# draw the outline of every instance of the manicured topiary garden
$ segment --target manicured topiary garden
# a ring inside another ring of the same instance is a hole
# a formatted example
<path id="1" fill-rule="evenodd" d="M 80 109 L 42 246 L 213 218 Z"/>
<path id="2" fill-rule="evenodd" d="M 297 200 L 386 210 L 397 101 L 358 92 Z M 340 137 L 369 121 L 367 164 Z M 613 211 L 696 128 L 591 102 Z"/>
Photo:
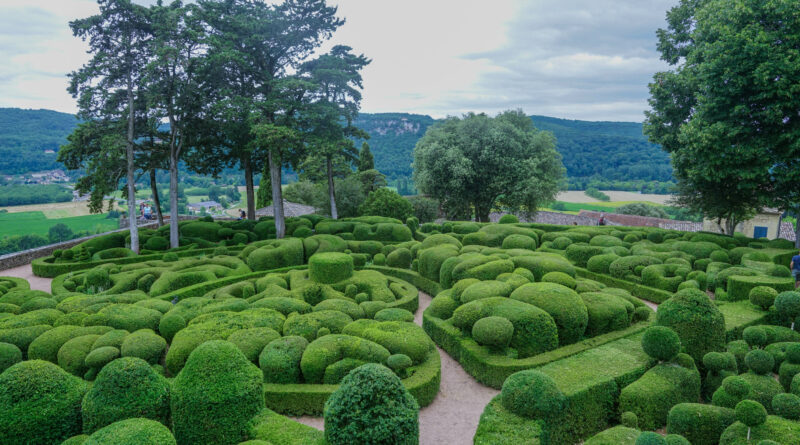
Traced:
<path id="1" fill-rule="evenodd" d="M 793 251 L 783 243 L 649 228 L 556 226 L 522 223 L 507 217 L 498 224 L 467 222 L 419 223 L 375 216 L 336 220 L 310 216 L 287 219 L 287 238 L 276 240 L 273 220 L 217 222 L 209 219 L 181 222 L 181 247 L 168 250 L 166 228 L 139 231 L 144 249 L 137 255 L 128 249 L 125 233 L 109 234 L 33 262 L 36 275 L 53 278 L 51 292 L 33 291 L 23 279 L 0 278 L 0 442 L 41 443 L 99 443 L 124 434 L 131 443 L 417 443 L 419 409 L 432 403 L 440 388 L 440 347 L 480 383 L 502 391 L 486 406 L 475 436 L 475 443 L 742 443 L 758 439 L 782 440 L 800 432 L 800 332 L 793 330 L 800 314 L 800 298 L 786 264 Z M 283 414 L 325 416 L 325 433 L 289 420 Z M 422 312 L 422 327 L 413 322 L 420 303 L 418 290 L 434 297 Z"/>

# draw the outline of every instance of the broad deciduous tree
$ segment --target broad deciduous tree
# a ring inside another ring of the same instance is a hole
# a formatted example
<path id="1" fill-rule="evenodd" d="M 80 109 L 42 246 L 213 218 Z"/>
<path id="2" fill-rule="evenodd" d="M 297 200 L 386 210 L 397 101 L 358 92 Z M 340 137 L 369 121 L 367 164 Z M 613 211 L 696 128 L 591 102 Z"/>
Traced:
<path id="1" fill-rule="evenodd" d="M 483 114 L 467 114 L 462 118 L 452 117 L 429 128 L 414 150 L 414 180 L 421 192 L 439 200 L 450 218 L 468 218 L 472 208 L 478 221 L 488 222 L 491 210 L 498 204 L 510 210 L 533 215 L 539 205 L 554 199 L 565 170 L 555 146 L 555 140 L 551 133 L 535 130 L 531 120 L 520 111 L 506 111 L 493 118 Z"/>

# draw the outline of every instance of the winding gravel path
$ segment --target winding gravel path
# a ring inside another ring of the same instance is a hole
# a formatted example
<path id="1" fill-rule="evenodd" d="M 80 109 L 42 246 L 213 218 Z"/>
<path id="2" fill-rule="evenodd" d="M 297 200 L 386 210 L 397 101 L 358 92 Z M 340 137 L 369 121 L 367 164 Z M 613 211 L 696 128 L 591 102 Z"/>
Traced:
<path id="1" fill-rule="evenodd" d="M 471 444 L 484 408 L 500 391 L 482 385 L 464 371 L 460 364 L 437 346 L 441 360 L 441 381 L 439 393 L 430 405 L 420 410 L 420 445 L 454 444 L 452 445 Z M 422 325 L 422 314 L 431 302 L 432 296 L 419 292 L 419 308 L 415 315 L 415 323 Z M 295 420 L 323 431 L 325 421 L 320 417 L 303 416 Z"/>
<path id="2" fill-rule="evenodd" d="M 480 416 L 484 408 L 500 391 L 482 385 L 464 371 L 460 364 L 437 346 L 441 360 L 441 383 L 439 392 L 431 404 L 420 411 L 420 444 L 425 445 L 454 444 L 454 445 L 471 444 L 478 425 Z M 11 276 L 23 278 L 30 282 L 31 288 L 50 292 L 50 279 L 33 276 L 31 264 L 1 271 L 0 276 Z M 422 314 L 433 298 L 425 293 L 419 292 L 419 308 L 415 315 L 415 322 L 422 326 Z M 324 421 L 322 417 L 305 416 L 293 419 L 320 430 L 324 430 Z M 657 310 L 657 304 L 646 302 L 652 309 Z"/>

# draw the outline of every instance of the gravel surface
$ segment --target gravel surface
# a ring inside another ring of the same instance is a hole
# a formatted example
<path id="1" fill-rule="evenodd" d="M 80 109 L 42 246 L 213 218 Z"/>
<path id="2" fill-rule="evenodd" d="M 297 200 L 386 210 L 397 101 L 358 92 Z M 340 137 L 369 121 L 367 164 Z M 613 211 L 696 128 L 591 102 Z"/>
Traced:
<path id="1" fill-rule="evenodd" d="M 428 406 L 420 410 L 420 445 L 454 444 L 452 445 L 471 444 L 484 408 L 500 391 L 481 384 L 465 372 L 458 362 L 437 346 L 441 359 L 441 379 L 440 390 L 433 402 Z M 432 296 L 419 292 L 419 308 L 415 316 L 415 323 L 422 325 L 422 313 L 429 304 Z M 305 416 L 294 419 L 323 431 L 325 421 L 320 417 Z"/>
<path id="2" fill-rule="evenodd" d="M 50 293 L 51 291 L 51 283 L 52 279 L 38 277 L 33 274 L 31 264 L 21 266 L 4 270 L 0 270 L 0 276 L 8 276 L 26 279 L 30 284 L 31 289 L 36 290 L 41 290 Z"/>

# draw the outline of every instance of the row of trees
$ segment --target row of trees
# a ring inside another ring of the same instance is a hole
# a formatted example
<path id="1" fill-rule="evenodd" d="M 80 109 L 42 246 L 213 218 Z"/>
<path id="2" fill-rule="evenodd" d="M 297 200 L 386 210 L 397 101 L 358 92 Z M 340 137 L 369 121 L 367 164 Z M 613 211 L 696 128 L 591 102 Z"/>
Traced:
<path id="1" fill-rule="evenodd" d="M 335 46 L 327 53 L 313 57 L 320 47 L 344 22 L 324 0 L 287 0 L 277 5 L 253 0 L 200 0 L 189 5 L 177 0 L 165 5 L 161 0 L 147 9 L 128 0 L 98 0 L 100 14 L 70 23 L 73 33 L 89 43 L 92 60 L 70 75 L 69 92 L 78 100 L 80 124 L 59 152 L 59 158 L 69 169 L 82 168 L 88 173 L 77 183 L 78 190 L 91 192 L 91 209 L 101 211 L 104 197 L 124 182 L 131 221 L 136 219 L 135 185 L 137 172 L 149 173 L 155 199 L 156 169 L 167 169 L 170 174 L 170 246 L 178 246 L 178 163 L 183 162 L 195 173 L 216 175 L 226 167 L 239 166 L 245 175 L 248 218 L 255 219 L 254 172 L 268 171 L 278 238 L 285 234 L 281 189 L 281 171 L 285 166 L 297 170 L 311 158 L 324 165 L 328 179 L 332 216 L 336 217 L 333 168 L 336 160 L 353 161 L 357 156 L 351 137 L 367 137 L 352 124 L 360 106 L 362 82 L 360 72 L 370 61 L 347 46 Z M 131 248 L 138 251 L 138 232 L 131 224 Z"/>
<path id="2" fill-rule="evenodd" d="M 683 0 L 667 14 L 668 27 L 658 31 L 660 56 L 673 68 L 656 74 L 650 88 L 652 110 L 646 113 L 645 132 L 651 140 L 671 153 L 680 204 L 726 224 L 725 231 L 732 234 L 738 222 L 745 220 L 764 206 L 773 206 L 797 215 L 800 203 L 800 109 L 798 49 L 800 45 L 800 19 L 796 0 L 751 1 L 747 0 Z M 797 225 L 797 239 L 800 244 L 800 224 Z"/>

